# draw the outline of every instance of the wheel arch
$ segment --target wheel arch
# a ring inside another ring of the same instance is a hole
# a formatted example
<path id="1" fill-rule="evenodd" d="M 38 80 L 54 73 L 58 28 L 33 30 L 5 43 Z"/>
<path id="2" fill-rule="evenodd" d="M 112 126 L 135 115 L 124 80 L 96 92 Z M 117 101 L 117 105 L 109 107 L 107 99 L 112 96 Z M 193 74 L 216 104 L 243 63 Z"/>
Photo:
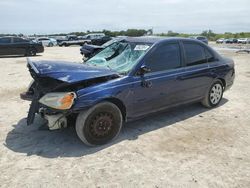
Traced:
<path id="1" fill-rule="evenodd" d="M 216 78 L 221 81 L 223 85 L 224 90 L 226 86 L 226 82 L 225 79 L 221 78 Z"/>
<path id="2" fill-rule="evenodd" d="M 127 113 L 126 111 L 126 107 L 123 102 L 119 99 L 118 98 L 110 97 L 111 98 L 106 98 L 101 101 L 99 102 L 101 102 L 105 101 L 110 102 L 117 106 L 120 110 L 122 114 L 124 122 L 125 120 L 126 122 L 126 117 Z"/>

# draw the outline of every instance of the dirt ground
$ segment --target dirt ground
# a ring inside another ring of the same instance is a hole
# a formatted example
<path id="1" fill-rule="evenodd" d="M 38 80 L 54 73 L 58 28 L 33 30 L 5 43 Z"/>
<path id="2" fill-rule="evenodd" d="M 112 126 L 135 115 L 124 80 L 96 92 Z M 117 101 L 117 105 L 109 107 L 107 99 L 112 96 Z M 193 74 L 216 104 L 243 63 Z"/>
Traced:
<path id="1" fill-rule="evenodd" d="M 217 48 L 219 52 L 234 59 L 236 66 L 236 77 L 234 86 L 225 93 L 221 105 L 215 109 L 207 110 L 199 104 L 195 104 L 174 109 L 125 125 L 118 139 L 107 145 L 99 147 L 87 147 L 79 140 L 73 128 L 55 131 L 38 131 L 39 121 L 33 126 L 26 126 L 25 119 L 30 103 L 19 99 L 19 93 L 25 90 L 31 80 L 26 64 L 26 57 L 8 57 L 0 58 L 0 108 L 0 187 L 115 187 L 240 187 L 250 187 L 250 54 L 243 53 L 237 54 L 232 50 Z M 79 47 L 54 47 L 45 49 L 45 53 L 31 58 L 35 60 L 52 60 L 59 59 L 80 62 Z"/>

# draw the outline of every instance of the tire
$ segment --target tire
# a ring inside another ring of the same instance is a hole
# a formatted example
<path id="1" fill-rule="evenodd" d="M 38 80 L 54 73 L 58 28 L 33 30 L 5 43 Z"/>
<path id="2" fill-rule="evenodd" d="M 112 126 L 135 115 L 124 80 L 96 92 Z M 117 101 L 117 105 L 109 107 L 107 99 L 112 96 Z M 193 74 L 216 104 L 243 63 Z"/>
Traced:
<path id="1" fill-rule="evenodd" d="M 48 47 L 53 47 L 53 43 L 49 43 Z"/>
<path id="2" fill-rule="evenodd" d="M 223 85 L 221 81 L 216 79 L 211 86 L 208 91 L 207 91 L 205 96 L 202 102 L 203 106 L 207 107 L 208 108 L 212 108 L 217 106 L 220 102 L 223 97 L 223 93 L 224 89 Z"/>
<path id="3" fill-rule="evenodd" d="M 116 138 L 119 134 L 121 130 L 123 121 L 121 112 L 119 108 L 114 104 L 109 102 L 102 102 L 90 108 L 89 110 L 81 112 L 78 116 L 76 122 L 76 132 L 78 136 L 85 144 L 90 146 L 101 145 L 105 144 Z"/>
<path id="4" fill-rule="evenodd" d="M 26 54 L 24 55 L 29 56 L 35 56 L 37 52 L 35 48 L 29 48 L 26 50 Z"/>

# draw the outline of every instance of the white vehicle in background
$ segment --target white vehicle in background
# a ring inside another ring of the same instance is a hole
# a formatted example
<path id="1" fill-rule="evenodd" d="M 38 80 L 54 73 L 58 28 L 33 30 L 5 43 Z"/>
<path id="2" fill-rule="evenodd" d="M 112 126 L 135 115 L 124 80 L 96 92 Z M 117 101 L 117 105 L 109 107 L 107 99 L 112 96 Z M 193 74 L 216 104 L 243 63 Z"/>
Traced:
<path id="1" fill-rule="evenodd" d="M 238 43 L 245 44 L 249 44 L 250 43 L 250 39 L 248 38 L 239 38 L 238 41 Z"/>
<path id="2" fill-rule="evenodd" d="M 41 38 L 37 38 L 36 41 L 40 42 L 44 45 L 42 46 L 52 47 L 57 45 L 57 40 L 52 38 L 44 37 L 39 37 Z"/>
<path id="3" fill-rule="evenodd" d="M 222 43 L 220 44 L 224 43 L 225 39 L 223 38 L 221 38 L 217 40 L 216 41 L 217 44 Z"/>

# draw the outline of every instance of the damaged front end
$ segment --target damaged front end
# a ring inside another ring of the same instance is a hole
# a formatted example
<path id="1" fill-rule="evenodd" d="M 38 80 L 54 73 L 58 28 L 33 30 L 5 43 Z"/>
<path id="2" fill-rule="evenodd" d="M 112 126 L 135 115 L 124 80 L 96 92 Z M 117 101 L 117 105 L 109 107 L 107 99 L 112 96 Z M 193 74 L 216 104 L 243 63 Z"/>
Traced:
<path id="1" fill-rule="evenodd" d="M 107 74 L 105 71 L 102 76 L 99 70 L 90 70 L 90 68 L 85 68 L 88 78 L 84 77 L 84 71 L 83 71 L 85 67 L 81 65 L 76 66 L 75 64 L 63 63 L 62 64 L 58 63 L 38 62 L 40 63 L 33 62 L 28 59 L 28 68 L 33 79 L 33 80 L 26 92 L 20 94 L 21 99 L 26 100 L 32 101 L 30 107 L 28 114 L 27 121 L 27 125 L 33 124 L 36 114 L 38 114 L 48 122 L 47 124 L 49 129 L 53 130 L 67 127 L 69 117 L 74 117 L 78 112 L 73 109 L 73 105 L 77 102 L 77 97 L 76 92 L 81 89 L 91 86 L 91 85 L 101 83 L 111 79 L 119 77 L 117 74 Z M 74 70 L 72 69 L 67 73 L 65 68 L 70 65 L 76 68 L 77 77 L 74 77 Z M 96 78 L 96 74 L 91 77 L 90 72 L 96 73 L 100 76 Z M 82 75 L 82 79 L 79 78 L 80 72 Z M 83 70 L 77 70 L 81 67 Z M 71 78 L 67 80 L 65 78 Z"/>
<path id="2" fill-rule="evenodd" d="M 47 120 L 49 129 L 52 130 L 67 127 L 67 121 L 66 117 L 72 113 L 70 109 L 74 103 L 74 101 L 76 98 L 76 94 L 73 92 L 71 92 L 71 88 L 61 81 L 58 81 L 51 78 L 40 78 L 33 74 L 33 69 L 29 68 L 32 73 L 34 81 L 26 93 L 21 94 L 21 98 L 27 100 L 32 100 L 28 114 L 27 121 L 27 125 L 31 125 L 34 122 L 35 114 L 39 114 L 43 118 Z"/>

